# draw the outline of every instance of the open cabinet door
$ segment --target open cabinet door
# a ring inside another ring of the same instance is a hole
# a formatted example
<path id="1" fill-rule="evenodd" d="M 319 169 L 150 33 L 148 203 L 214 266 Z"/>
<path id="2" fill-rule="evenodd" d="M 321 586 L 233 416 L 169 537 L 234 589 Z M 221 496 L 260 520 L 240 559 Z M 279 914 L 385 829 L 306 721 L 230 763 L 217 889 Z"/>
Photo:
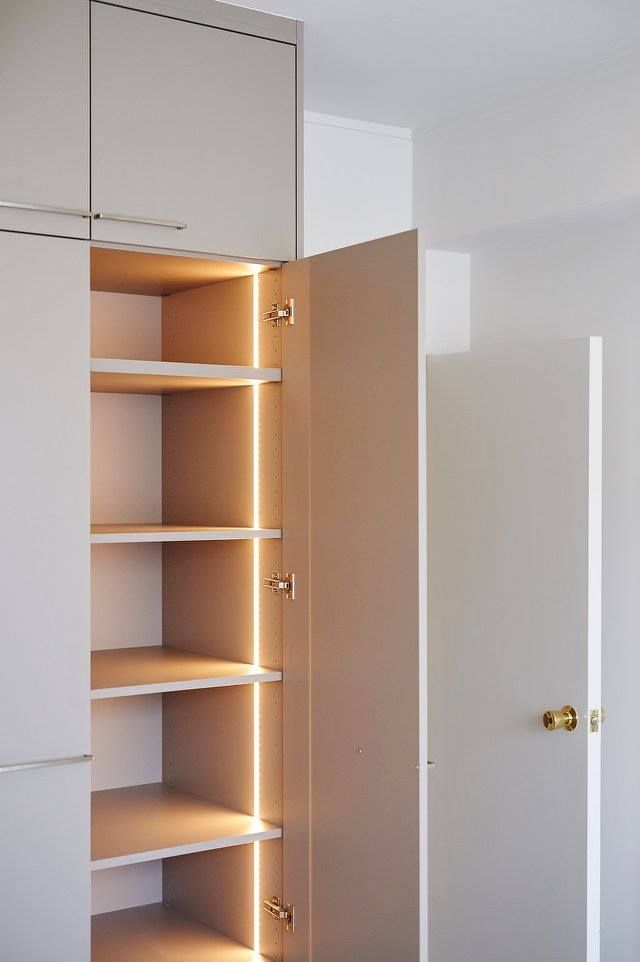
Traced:
<path id="1" fill-rule="evenodd" d="M 527 347 L 516 346 L 430 359 L 428 366 L 429 666 L 429 788 L 429 960 L 433 962 L 595 962 L 599 957 L 600 788 L 600 671 L 602 416 L 602 345 L 599 337 Z M 543 712 L 574 706 L 566 715 L 570 729 L 544 730 Z"/>
<path id="2" fill-rule="evenodd" d="M 282 296 L 295 299 L 295 323 L 283 331 L 283 551 L 285 572 L 296 573 L 296 599 L 284 601 L 284 897 L 296 908 L 296 928 L 283 939 L 285 962 L 417 962 L 426 910 L 421 904 L 424 834 L 421 821 L 425 766 L 420 770 L 425 650 L 425 364 L 420 302 L 422 256 L 418 232 L 408 232 L 284 266 Z"/>

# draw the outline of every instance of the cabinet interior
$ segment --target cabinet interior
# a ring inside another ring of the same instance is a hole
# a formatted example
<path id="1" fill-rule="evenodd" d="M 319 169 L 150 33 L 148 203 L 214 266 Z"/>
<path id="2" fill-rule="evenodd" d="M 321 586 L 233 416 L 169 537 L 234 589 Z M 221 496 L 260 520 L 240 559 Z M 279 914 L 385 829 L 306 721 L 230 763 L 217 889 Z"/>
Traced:
<path id="1" fill-rule="evenodd" d="M 96 247 L 91 252 L 91 368 L 109 369 L 115 378 L 92 378 L 91 432 L 92 602 L 92 897 L 94 962 L 135 962 L 139 959 L 243 960 L 257 950 L 269 959 L 281 959 L 280 925 L 261 910 L 261 899 L 281 893 L 282 734 L 281 729 L 282 618 L 280 597 L 261 586 L 263 577 L 281 569 L 281 438 L 280 331 L 260 318 L 280 296 L 280 269 L 257 265 Z"/>

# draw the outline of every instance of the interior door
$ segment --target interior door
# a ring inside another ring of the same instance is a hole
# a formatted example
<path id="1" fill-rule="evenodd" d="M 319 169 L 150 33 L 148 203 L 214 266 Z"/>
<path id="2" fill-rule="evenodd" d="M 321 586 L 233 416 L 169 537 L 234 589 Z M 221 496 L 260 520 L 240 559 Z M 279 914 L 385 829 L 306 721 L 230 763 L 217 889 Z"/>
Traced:
<path id="1" fill-rule="evenodd" d="M 93 223 L 94 239 L 286 261 L 295 257 L 296 156 L 295 45 L 95 2 L 92 6 L 92 205 L 100 218 Z"/>
<path id="2" fill-rule="evenodd" d="M 602 343 L 599 337 L 526 347 L 516 346 L 428 360 L 429 701 L 429 952 L 430 962 L 597 962 L 599 956 L 600 789 L 600 724 L 590 714 L 600 709 Z M 555 719 L 571 728 L 544 729 L 543 711 L 575 707 L 577 728 L 570 712 Z"/>
<path id="3" fill-rule="evenodd" d="M 2 139 L 0 154 L 0 229 L 89 238 L 89 5 L 83 0 L 2 0 L 0 7 L 0 127 Z"/>
<path id="4" fill-rule="evenodd" d="M 296 573 L 296 599 L 284 601 L 284 897 L 296 910 L 296 931 L 283 936 L 285 962 L 419 962 L 427 910 L 423 902 L 425 753 L 423 744 L 425 643 L 425 364 L 420 292 L 423 259 L 419 234 L 414 231 L 284 265 L 282 296 L 294 299 L 295 323 L 283 330 L 283 570 Z"/>

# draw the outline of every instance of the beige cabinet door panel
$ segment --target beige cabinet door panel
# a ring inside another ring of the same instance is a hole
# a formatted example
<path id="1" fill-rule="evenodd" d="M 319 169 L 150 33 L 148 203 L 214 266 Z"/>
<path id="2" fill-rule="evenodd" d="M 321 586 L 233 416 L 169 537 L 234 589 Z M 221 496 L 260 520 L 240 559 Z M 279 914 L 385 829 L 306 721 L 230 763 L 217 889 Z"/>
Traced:
<path id="1" fill-rule="evenodd" d="M 3 658 L 0 676 L 0 765 L 83 754 L 89 750 L 89 643 L 90 621 L 89 554 L 89 323 L 88 312 L 89 246 L 74 240 L 0 232 L 0 286 L 3 308 L 3 340 L 1 357 L 0 402 L 3 418 L 0 583 L 0 609 L 2 613 Z"/>
<path id="2" fill-rule="evenodd" d="M 295 257 L 295 45 L 94 2 L 92 6 L 92 209 L 101 217 L 92 224 L 94 239 L 284 261 Z"/>
<path id="3" fill-rule="evenodd" d="M 0 9 L 0 229 L 83 238 L 89 238 L 89 5 L 85 0 L 1 0 Z"/>
<path id="4" fill-rule="evenodd" d="M 284 898 L 296 906 L 296 931 L 283 936 L 284 962 L 417 962 L 425 957 L 425 780 L 424 749 L 425 587 L 425 356 L 419 292 L 423 262 L 419 234 L 414 231 L 288 264 L 283 269 L 283 296 L 295 299 L 295 325 L 283 329 L 283 570 L 296 572 L 296 600 L 284 602 Z"/>

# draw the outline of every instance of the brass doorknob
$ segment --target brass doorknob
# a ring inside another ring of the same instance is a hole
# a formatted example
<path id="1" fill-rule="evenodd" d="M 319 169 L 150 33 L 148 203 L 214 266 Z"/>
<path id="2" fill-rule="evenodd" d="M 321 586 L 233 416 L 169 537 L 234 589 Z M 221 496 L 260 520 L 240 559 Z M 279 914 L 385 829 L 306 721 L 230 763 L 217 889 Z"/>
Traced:
<path id="1" fill-rule="evenodd" d="M 572 705 L 567 705 L 558 711 L 551 710 L 545 711 L 542 717 L 543 724 L 546 730 L 553 731 L 563 728 L 568 731 L 573 731 L 577 728 L 578 722 L 578 715 L 576 710 Z"/>

